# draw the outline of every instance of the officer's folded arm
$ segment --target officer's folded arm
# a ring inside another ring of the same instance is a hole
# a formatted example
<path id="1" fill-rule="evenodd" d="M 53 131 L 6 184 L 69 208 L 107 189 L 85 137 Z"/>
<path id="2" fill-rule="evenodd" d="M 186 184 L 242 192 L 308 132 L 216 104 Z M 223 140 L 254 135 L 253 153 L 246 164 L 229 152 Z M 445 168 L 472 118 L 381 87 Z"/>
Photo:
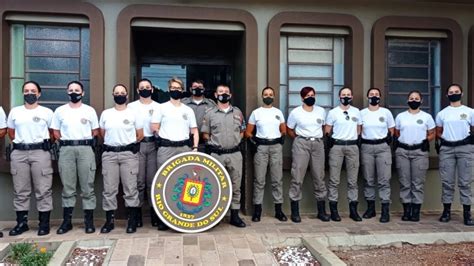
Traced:
<path id="1" fill-rule="evenodd" d="M 11 128 L 9 128 L 7 129 L 7 133 L 8 135 L 10 140 L 13 141 L 15 138 L 15 129 Z"/>
<path id="2" fill-rule="evenodd" d="M 287 126 L 286 127 L 286 133 L 287 133 L 289 137 L 293 138 L 293 139 L 297 137 L 297 136 L 294 129 L 290 128 Z"/>
<path id="3" fill-rule="evenodd" d="M 253 131 L 254 133 L 255 126 L 254 124 L 248 123 L 244 134 L 245 137 L 250 139 L 251 138 L 253 137 Z"/>
<path id="4" fill-rule="evenodd" d="M 6 128 L 2 128 L 1 130 L 0 128 L 0 138 L 2 138 L 6 135 L 7 131 L 7 129 Z"/>
<path id="5" fill-rule="evenodd" d="M 144 133 L 143 128 L 139 129 L 136 129 L 136 138 L 137 142 L 140 142 L 144 137 Z"/>

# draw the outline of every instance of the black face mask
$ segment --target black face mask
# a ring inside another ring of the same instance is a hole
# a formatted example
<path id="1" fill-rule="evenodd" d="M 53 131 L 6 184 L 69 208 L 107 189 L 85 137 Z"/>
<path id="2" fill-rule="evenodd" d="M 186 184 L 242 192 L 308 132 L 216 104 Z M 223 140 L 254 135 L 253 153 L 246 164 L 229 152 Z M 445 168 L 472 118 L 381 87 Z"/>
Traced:
<path id="1" fill-rule="evenodd" d="M 224 94 L 219 95 L 217 96 L 217 100 L 222 103 L 224 103 L 224 104 L 229 102 L 231 97 L 229 94 L 224 93 Z"/>
<path id="2" fill-rule="evenodd" d="M 306 105 L 311 106 L 313 106 L 315 103 L 315 97 L 310 96 L 310 97 L 305 98 L 303 101 Z"/>
<path id="3" fill-rule="evenodd" d="M 370 105 L 375 106 L 379 104 L 380 102 L 380 97 L 376 96 L 373 96 L 368 98 L 369 102 Z"/>
<path id="4" fill-rule="evenodd" d="M 268 105 L 272 104 L 274 99 L 271 97 L 264 97 L 263 99 L 263 103 L 266 105 Z"/>
<path id="5" fill-rule="evenodd" d="M 78 103 L 82 98 L 82 94 L 76 93 L 72 92 L 74 93 L 69 93 L 68 95 L 70 99 L 71 102 L 74 103 Z"/>
<path id="6" fill-rule="evenodd" d="M 191 90 L 193 95 L 197 97 L 199 97 L 203 96 L 204 92 L 204 89 L 200 88 L 196 88 Z"/>
<path id="7" fill-rule="evenodd" d="M 414 110 L 418 109 L 421 105 L 421 102 L 419 101 L 408 101 L 407 103 L 410 109 Z"/>
<path id="8" fill-rule="evenodd" d="M 29 104 L 31 105 L 37 102 L 38 98 L 36 94 L 25 94 L 24 97 L 24 101 Z"/>
<path id="9" fill-rule="evenodd" d="M 461 98 L 462 94 L 452 94 L 447 96 L 450 102 L 456 102 L 461 100 Z"/>
<path id="10" fill-rule="evenodd" d="M 348 97 L 347 96 L 343 97 L 340 97 L 340 101 L 342 105 L 346 106 L 352 103 L 352 97 Z"/>
<path id="11" fill-rule="evenodd" d="M 152 94 L 152 90 L 142 89 L 144 90 L 139 90 L 139 95 L 144 98 L 147 98 L 151 96 Z"/>
<path id="12" fill-rule="evenodd" d="M 170 90 L 169 93 L 170 97 L 175 100 L 181 99 L 182 97 L 182 93 L 183 95 L 182 91 L 176 90 Z"/>
<path id="13" fill-rule="evenodd" d="M 120 105 L 124 104 L 127 100 L 127 96 L 125 95 L 114 95 L 114 102 L 119 105 Z"/>

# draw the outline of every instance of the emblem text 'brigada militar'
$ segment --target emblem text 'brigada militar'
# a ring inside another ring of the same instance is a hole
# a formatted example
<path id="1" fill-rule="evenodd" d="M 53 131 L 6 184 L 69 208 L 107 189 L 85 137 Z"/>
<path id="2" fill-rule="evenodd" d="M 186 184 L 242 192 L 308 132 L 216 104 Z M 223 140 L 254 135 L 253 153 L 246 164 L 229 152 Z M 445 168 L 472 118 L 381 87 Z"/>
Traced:
<path id="1" fill-rule="evenodd" d="M 225 215 L 230 206 L 232 195 L 232 183 L 229 175 L 223 166 L 214 158 L 204 153 L 196 152 L 187 152 L 175 156 L 166 161 L 156 173 L 153 181 L 151 194 L 153 198 L 153 206 L 156 212 L 162 221 L 170 227 L 179 232 L 194 233 L 206 231 L 216 225 Z"/>

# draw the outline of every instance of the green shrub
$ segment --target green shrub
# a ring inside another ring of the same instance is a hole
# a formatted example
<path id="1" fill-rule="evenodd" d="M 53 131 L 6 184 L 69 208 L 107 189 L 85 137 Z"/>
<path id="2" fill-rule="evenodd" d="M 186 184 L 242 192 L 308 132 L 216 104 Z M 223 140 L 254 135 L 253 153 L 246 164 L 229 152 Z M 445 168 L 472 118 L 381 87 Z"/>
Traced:
<path id="1" fill-rule="evenodd" d="M 53 253 L 49 251 L 44 247 L 39 248 L 37 244 L 31 243 L 16 243 L 12 245 L 10 252 L 8 256 L 8 261 L 19 264 L 23 266 L 46 266 L 53 255 Z"/>

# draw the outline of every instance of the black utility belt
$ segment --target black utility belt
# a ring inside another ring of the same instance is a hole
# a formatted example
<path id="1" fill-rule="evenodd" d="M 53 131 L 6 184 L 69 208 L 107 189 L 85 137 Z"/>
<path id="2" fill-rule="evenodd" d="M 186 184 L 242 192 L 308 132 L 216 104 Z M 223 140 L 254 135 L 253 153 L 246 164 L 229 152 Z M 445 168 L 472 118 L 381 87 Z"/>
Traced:
<path id="1" fill-rule="evenodd" d="M 86 139 L 84 140 L 60 140 L 59 142 L 60 146 L 92 146 L 93 144 L 93 139 Z"/>
<path id="2" fill-rule="evenodd" d="M 342 140 L 334 139 L 334 145 L 356 145 L 358 144 L 358 140 Z"/>
<path id="3" fill-rule="evenodd" d="M 240 151 L 240 147 L 238 146 L 231 148 L 227 149 L 223 149 L 215 146 L 209 145 L 206 146 L 206 147 L 210 154 L 211 153 L 217 153 L 219 155 L 223 154 L 227 154 L 234 153 Z"/>
<path id="4" fill-rule="evenodd" d="M 411 145 L 400 142 L 398 144 L 399 149 L 400 148 L 402 148 L 406 150 L 414 150 L 421 149 L 423 145 L 423 143 L 415 144 Z"/>
<path id="5" fill-rule="evenodd" d="M 103 145 L 103 151 L 106 152 L 119 152 L 130 151 L 134 153 L 137 153 L 139 150 L 139 143 L 133 143 L 131 144 L 130 144 L 122 146 L 115 146 Z"/>
<path id="6" fill-rule="evenodd" d="M 173 147 L 192 146 L 191 143 L 190 139 L 188 139 L 180 141 L 173 141 L 166 139 L 162 138 L 158 138 L 157 143 L 159 147 Z"/>
<path id="7" fill-rule="evenodd" d="M 157 139 L 153 136 L 148 136 L 150 137 L 145 137 L 140 141 L 146 143 L 155 142 L 156 140 Z"/>
<path id="8" fill-rule="evenodd" d="M 37 150 L 41 149 L 43 150 L 47 150 L 50 148 L 45 149 L 45 145 L 43 141 L 42 143 L 32 143 L 28 144 L 18 143 L 13 143 L 13 149 L 16 150 Z"/>
<path id="9" fill-rule="evenodd" d="M 387 137 L 386 137 L 382 139 L 371 140 L 367 139 L 361 139 L 361 143 L 363 144 L 367 144 L 374 145 L 385 143 L 387 142 Z"/>
<path id="10" fill-rule="evenodd" d="M 254 139 L 258 146 L 259 145 L 272 145 L 281 143 L 281 136 L 280 138 L 270 139 L 266 139 L 255 137 L 254 138 Z"/>
<path id="11" fill-rule="evenodd" d="M 469 136 L 464 139 L 459 141 L 447 141 L 443 139 L 441 139 L 441 146 L 453 147 L 460 146 L 464 145 L 471 144 L 471 137 Z"/>

